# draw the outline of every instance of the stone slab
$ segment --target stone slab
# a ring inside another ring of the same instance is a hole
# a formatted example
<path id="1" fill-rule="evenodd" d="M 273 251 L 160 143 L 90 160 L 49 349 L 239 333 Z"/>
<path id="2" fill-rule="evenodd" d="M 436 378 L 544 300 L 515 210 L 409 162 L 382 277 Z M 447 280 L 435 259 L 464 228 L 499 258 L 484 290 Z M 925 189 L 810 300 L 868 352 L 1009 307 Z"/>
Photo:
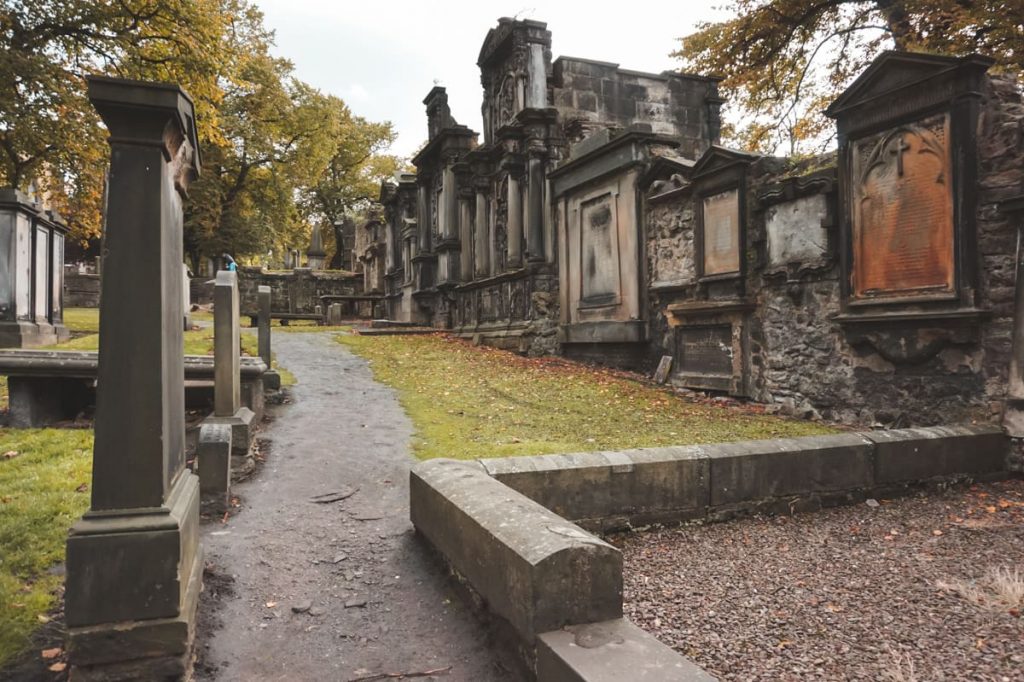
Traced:
<path id="1" fill-rule="evenodd" d="M 873 482 L 872 444 L 859 434 L 840 434 L 827 436 L 751 441 L 703 446 L 710 460 L 710 506 L 717 507 L 780 497 L 870 488 Z"/>
<path id="2" fill-rule="evenodd" d="M 874 478 L 877 484 L 899 483 L 959 475 L 987 475 L 1005 471 L 1011 443 L 1001 428 L 988 426 L 941 426 L 935 427 L 866 432 L 862 435 L 875 446 Z"/>
<path id="3" fill-rule="evenodd" d="M 538 638 L 537 651 L 537 682 L 715 682 L 715 678 L 699 667 L 627 620 L 622 618 L 572 627 L 541 634 Z"/>
<path id="4" fill-rule="evenodd" d="M 264 374 L 263 379 L 264 389 L 268 391 L 276 391 L 280 390 L 282 385 L 281 381 L 281 377 L 277 370 L 273 369 L 270 369 Z"/>
<path id="5" fill-rule="evenodd" d="M 569 625 L 619 618 L 622 612 L 622 556 L 617 549 L 487 475 L 478 464 L 447 460 L 433 460 L 415 465 L 410 474 L 411 521 L 424 538 L 434 546 L 483 599 L 490 610 L 512 626 L 520 639 L 531 646 L 537 634 Z"/>

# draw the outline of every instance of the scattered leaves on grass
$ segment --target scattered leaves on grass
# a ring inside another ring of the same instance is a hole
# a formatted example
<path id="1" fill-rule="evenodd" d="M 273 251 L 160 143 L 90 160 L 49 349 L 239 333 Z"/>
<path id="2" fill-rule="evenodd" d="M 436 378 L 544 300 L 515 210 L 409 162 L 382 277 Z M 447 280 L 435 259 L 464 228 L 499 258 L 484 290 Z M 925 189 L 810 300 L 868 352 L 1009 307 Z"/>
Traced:
<path id="1" fill-rule="evenodd" d="M 529 358 L 441 334 L 401 336 L 336 336 L 338 341 L 368 360 L 377 380 L 398 389 L 401 401 L 419 431 L 413 446 L 418 457 L 471 458 L 619 449 L 824 434 L 834 430 L 820 424 L 766 415 L 763 406 L 721 401 L 698 394 L 678 395 L 670 388 L 654 385 L 640 375 L 582 364 L 557 357 Z"/>

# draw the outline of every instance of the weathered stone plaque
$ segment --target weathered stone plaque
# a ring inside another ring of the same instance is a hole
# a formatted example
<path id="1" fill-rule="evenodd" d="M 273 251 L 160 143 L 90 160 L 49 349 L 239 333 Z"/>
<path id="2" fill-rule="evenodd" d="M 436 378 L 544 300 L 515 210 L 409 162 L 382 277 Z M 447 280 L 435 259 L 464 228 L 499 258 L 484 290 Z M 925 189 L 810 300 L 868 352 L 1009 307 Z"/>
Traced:
<path id="1" fill-rule="evenodd" d="M 853 250 L 852 291 L 854 298 L 885 297 L 952 293 L 954 286 L 954 238 L 952 181 L 949 147 L 949 115 L 940 115 L 854 142 L 851 172 L 853 186 Z"/>
<path id="2" fill-rule="evenodd" d="M 703 198 L 703 275 L 729 274 L 739 271 L 739 193 L 736 188 Z"/>
<path id="3" fill-rule="evenodd" d="M 827 229 L 821 225 L 828 214 L 826 194 L 814 194 L 770 207 L 766 210 L 766 222 L 769 262 L 772 267 L 782 267 L 792 263 L 800 263 L 820 260 L 826 253 L 828 241 Z"/>
<path id="4" fill-rule="evenodd" d="M 733 360 L 732 327 L 728 325 L 710 325 L 704 326 L 680 327 L 679 332 L 679 371 L 685 374 L 690 374 L 729 377 L 733 376 Z"/>
<path id="5" fill-rule="evenodd" d="M 619 293 L 619 283 L 618 278 L 619 268 L 615 246 L 617 231 L 615 223 L 615 208 L 613 196 L 610 192 L 580 204 L 580 224 L 582 264 L 582 297 L 584 302 L 596 303 L 603 301 L 612 302 Z"/>

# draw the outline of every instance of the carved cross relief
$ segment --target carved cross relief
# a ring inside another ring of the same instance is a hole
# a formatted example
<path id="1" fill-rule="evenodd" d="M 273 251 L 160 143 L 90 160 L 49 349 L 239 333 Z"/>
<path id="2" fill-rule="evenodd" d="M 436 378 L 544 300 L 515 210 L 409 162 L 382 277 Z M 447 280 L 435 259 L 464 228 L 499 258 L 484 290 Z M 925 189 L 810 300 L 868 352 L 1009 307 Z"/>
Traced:
<path id="1" fill-rule="evenodd" d="M 853 247 L 852 295 L 857 298 L 942 295 L 953 291 L 954 279 L 953 199 L 950 178 L 949 125 L 948 116 L 940 115 L 854 142 L 851 176 L 853 187 Z"/>

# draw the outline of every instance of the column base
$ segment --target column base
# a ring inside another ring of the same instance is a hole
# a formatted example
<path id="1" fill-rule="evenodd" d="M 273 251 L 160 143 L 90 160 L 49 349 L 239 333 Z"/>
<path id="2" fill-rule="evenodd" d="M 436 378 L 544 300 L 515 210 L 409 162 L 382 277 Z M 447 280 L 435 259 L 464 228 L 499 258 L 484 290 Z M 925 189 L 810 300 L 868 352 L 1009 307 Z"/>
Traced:
<path id="1" fill-rule="evenodd" d="M 133 679 L 177 681 L 190 679 L 197 604 L 202 585 L 203 558 L 198 536 L 199 482 L 195 474 L 183 472 L 160 508 L 112 512 L 90 512 L 73 527 L 67 543 L 67 566 L 65 612 L 68 628 L 68 654 L 74 680 L 110 682 Z"/>
<path id="2" fill-rule="evenodd" d="M 0 348 L 27 348 L 51 345 L 67 339 L 69 335 L 65 327 L 61 325 L 57 328 L 48 324 L 42 325 L 30 321 L 21 320 L 0 322 Z M 61 329 L 65 335 L 62 339 L 58 334 L 57 329 Z"/>

